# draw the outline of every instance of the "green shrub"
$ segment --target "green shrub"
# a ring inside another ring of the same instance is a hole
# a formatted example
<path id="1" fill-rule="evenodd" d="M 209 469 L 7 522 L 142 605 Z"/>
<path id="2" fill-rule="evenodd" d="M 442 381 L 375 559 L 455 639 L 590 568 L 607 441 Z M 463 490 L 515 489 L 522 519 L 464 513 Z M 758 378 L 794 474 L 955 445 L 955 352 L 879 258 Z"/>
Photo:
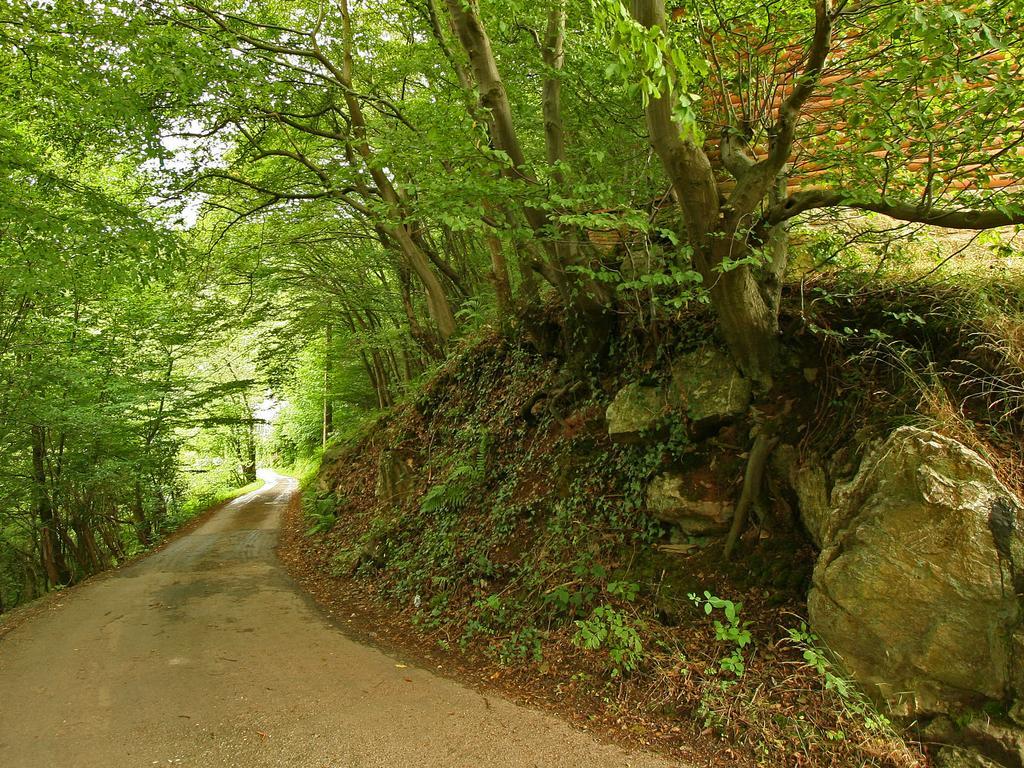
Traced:
<path id="1" fill-rule="evenodd" d="M 604 648 L 607 653 L 609 671 L 614 678 L 636 670 L 644 658 L 642 641 L 638 632 L 629 622 L 625 615 L 609 604 L 604 604 L 595 608 L 588 619 L 575 621 L 577 630 L 573 637 L 574 644 L 587 650 L 594 651 Z"/>
<path id="2" fill-rule="evenodd" d="M 752 642 L 752 636 L 748 628 L 750 622 L 741 622 L 739 618 L 743 603 L 738 603 L 712 595 L 709 591 L 704 591 L 702 598 L 694 593 L 689 593 L 688 597 L 698 607 L 703 606 L 704 613 L 711 616 L 715 610 L 722 610 L 725 621 L 714 619 L 714 626 L 717 640 L 727 644 L 729 652 L 719 659 L 719 668 L 721 672 L 730 674 L 738 679 L 744 675 L 746 667 L 742 650 Z"/>

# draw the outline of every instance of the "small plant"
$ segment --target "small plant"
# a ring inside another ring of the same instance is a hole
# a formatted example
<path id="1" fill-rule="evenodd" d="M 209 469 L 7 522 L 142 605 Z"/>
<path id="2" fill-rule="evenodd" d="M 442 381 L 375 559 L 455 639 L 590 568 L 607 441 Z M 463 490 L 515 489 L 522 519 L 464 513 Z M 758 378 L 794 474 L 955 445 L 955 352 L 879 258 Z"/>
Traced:
<path id="1" fill-rule="evenodd" d="M 576 564 L 572 569 L 573 580 L 550 589 L 544 594 L 543 601 L 554 609 L 556 614 L 571 617 L 582 615 L 595 603 L 599 593 L 596 583 L 607 577 L 607 571 L 602 565 L 585 561 Z"/>
<path id="2" fill-rule="evenodd" d="M 307 537 L 325 533 L 331 530 L 337 522 L 335 503 L 331 498 L 327 497 L 313 500 L 306 510 L 306 516 L 311 524 L 306 533 Z"/>
<path id="3" fill-rule="evenodd" d="M 360 553 L 358 547 L 347 546 L 340 549 L 331 559 L 331 567 L 330 571 L 332 575 L 338 578 L 346 578 L 351 576 L 359 564 L 360 558 Z"/>
<path id="4" fill-rule="evenodd" d="M 463 462 L 455 466 L 444 480 L 433 485 L 422 498 L 420 505 L 422 513 L 429 514 L 444 511 L 454 512 L 464 507 L 473 492 L 486 479 L 487 461 L 490 444 L 490 437 L 488 432 L 482 430 L 478 446 L 472 453 L 464 458 Z"/>
<path id="5" fill-rule="evenodd" d="M 587 650 L 594 651 L 603 648 L 607 651 L 611 676 L 616 677 L 636 670 L 643 658 L 643 646 L 639 634 L 623 614 L 610 605 L 605 604 L 595 608 L 588 619 L 575 621 L 577 630 L 573 637 L 574 644 Z"/>
<path id="6" fill-rule="evenodd" d="M 497 650 L 499 661 L 504 665 L 511 665 L 528 658 L 538 663 L 543 660 L 542 641 L 542 636 L 539 630 L 534 627 L 525 627 L 511 633 L 500 645 Z"/>
<path id="7" fill-rule="evenodd" d="M 834 666 L 820 645 L 820 638 L 810 631 L 805 623 L 801 623 L 799 627 L 787 629 L 791 644 L 801 651 L 806 666 L 816 671 L 823 680 L 825 689 L 833 693 L 847 713 L 862 721 L 867 730 L 874 732 L 892 732 L 892 725 L 888 718 L 881 714 L 851 680 L 837 673 Z"/>
<path id="8" fill-rule="evenodd" d="M 704 591 L 702 598 L 694 593 L 689 593 L 688 597 L 698 607 L 703 606 L 704 613 L 711 616 L 715 610 L 722 610 L 725 620 L 714 619 L 716 639 L 730 645 L 730 651 L 718 661 L 720 672 L 732 674 L 738 680 L 746 672 L 743 649 L 751 643 L 752 637 L 748 628 L 750 622 L 741 622 L 739 617 L 743 603 L 738 603 L 712 595 L 709 591 Z"/>
<path id="9" fill-rule="evenodd" d="M 623 581 L 608 582 L 606 590 L 610 595 L 618 597 L 628 602 L 633 602 L 638 596 L 640 590 L 640 586 L 637 582 Z"/>

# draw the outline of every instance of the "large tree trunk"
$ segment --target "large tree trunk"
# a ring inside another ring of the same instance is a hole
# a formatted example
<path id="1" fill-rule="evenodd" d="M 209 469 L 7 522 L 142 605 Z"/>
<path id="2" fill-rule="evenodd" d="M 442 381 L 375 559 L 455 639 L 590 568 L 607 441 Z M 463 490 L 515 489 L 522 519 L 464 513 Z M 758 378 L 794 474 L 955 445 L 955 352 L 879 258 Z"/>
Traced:
<path id="1" fill-rule="evenodd" d="M 668 92 L 648 101 L 646 117 L 650 140 L 671 182 L 686 228 L 694 264 L 710 293 L 713 307 L 718 317 L 722 336 L 736 362 L 745 374 L 763 387 L 770 387 L 778 346 L 777 308 L 766 302 L 759 283 L 747 264 L 723 271 L 723 265 L 748 255 L 748 247 L 737 238 L 739 224 L 735 212 L 721 207 L 719 190 L 708 155 L 691 139 L 682 137 L 682 132 L 672 115 L 675 96 Z M 633 0 L 634 17 L 644 26 L 666 28 L 664 0 Z M 760 180 L 739 178 L 738 183 L 739 197 L 743 198 L 742 187 Z"/>
<path id="2" fill-rule="evenodd" d="M 779 347 L 778 305 L 766 302 L 762 287 L 747 265 L 721 273 L 715 272 L 704 278 L 706 283 L 711 285 L 711 300 L 718 319 L 720 332 L 735 361 L 745 375 L 765 388 L 770 387 Z"/>

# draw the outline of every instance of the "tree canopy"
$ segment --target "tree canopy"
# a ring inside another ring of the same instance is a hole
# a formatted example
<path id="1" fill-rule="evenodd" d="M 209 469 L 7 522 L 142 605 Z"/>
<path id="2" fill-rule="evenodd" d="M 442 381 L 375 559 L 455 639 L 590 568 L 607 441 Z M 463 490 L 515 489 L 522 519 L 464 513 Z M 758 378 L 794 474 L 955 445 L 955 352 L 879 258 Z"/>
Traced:
<path id="1" fill-rule="evenodd" d="M 479 327 L 493 328 L 560 359 L 569 386 L 601 361 L 617 329 L 653 334 L 689 305 L 710 303 L 719 335 L 744 373 L 769 392 L 783 339 L 778 320 L 793 231 L 820 232 L 823 227 L 909 225 L 972 231 L 1024 224 L 1021 2 L 942 2 L 683 0 L 542 0 L 360 0 L 3 2 L 0 9 L 0 279 L 0 596 L 9 601 L 79 578 L 151 541 L 186 485 L 197 451 L 224 456 L 246 482 L 254 478 L 256 439 L 268 395 L 287 401 L 288 422 L 275 433 L 295 451 L 323 444 L 344 408 L 385 408 Z"/>

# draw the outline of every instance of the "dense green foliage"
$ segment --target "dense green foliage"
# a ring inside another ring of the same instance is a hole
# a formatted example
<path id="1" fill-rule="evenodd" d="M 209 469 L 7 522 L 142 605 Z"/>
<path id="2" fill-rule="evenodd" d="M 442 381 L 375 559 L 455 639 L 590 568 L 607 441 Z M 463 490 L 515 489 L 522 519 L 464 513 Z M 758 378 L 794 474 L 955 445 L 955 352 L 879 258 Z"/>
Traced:
<path id="1" fill-rule="evenodd" d="M 0 0 L 0 449 L 0 611 L 125 561 L 209 506 L 255 484 L 258 465 L 286 468 L 308 481 L 301 540 L 318 568 L 405 608 L 421 632 L 495 664 L 524 666 L 568 689 L 602 700 L 617 729 L 683 720 L 771 760 L 784 753 L 812 764 L 914 765 L 917 759 L 794 617 L 806 585 L 808 549 L 793 521 L 775 526 L 757 487 L 774 444 L 815 444 L 827 455 L 864 422 L 930 419 L 985 453 L 1019 488 L 1024 380 L 1020 289 L 960 278 L 916 293 L 888 280 L 912 272 L 911 284 L 961 256 L 1003 265 L 1015 257 L 1017 228 L 1024 223 L 1024 0 L 588 0 L 106 0 Z M 610 397 L 624 385 L 666 379 L 670 359 L 714 337 L 754 388 L 751 410 L 700 446 L 678 414 L 661 419 L 649 445 L 611 443 L 601 419 Z M 680 541 L 648 512 L 650 478 L 674 462 L 701 463 L 722 497 L 738 492 L 726 561 L 751 511 L 765 535 L 746 565 L 724 565 L 705 539 Z M 663 567 L 674 548 L 689 554 L 683 578 Z"/>
<path id="2" fill-rule="evenodd" d="M 746 374 L 769 392 L 778 360 L 780 288 L 789 267 L 788 230 L 814 223 L 816 256 L 825 258 L 878 223 L 864 211 L 901 223 L 886 244 L 928 225 L 976 231 L 1021 223 L 1022 117 L 1020 2 L 777 2 L 661 0 L 565 2 L 399 0 L 235 2 L 3 2 L 0 16 L 0 307 L 0 608 L 81 578 L 152 543 L 190 497 L 253 481 L 261 440 L 281 463 L 310 454 L 353 412 L 391 406 L 479 328 L 496 328 L 557 359 L 564 373 L 534 404 L 579 395 L 615 339 L 633 338 L 655 358 L 662 333 L 692 301 L 711 304 L 719 333 Z M 424 504 L 450 505 L 475 471 L 471 463 Z"/>

